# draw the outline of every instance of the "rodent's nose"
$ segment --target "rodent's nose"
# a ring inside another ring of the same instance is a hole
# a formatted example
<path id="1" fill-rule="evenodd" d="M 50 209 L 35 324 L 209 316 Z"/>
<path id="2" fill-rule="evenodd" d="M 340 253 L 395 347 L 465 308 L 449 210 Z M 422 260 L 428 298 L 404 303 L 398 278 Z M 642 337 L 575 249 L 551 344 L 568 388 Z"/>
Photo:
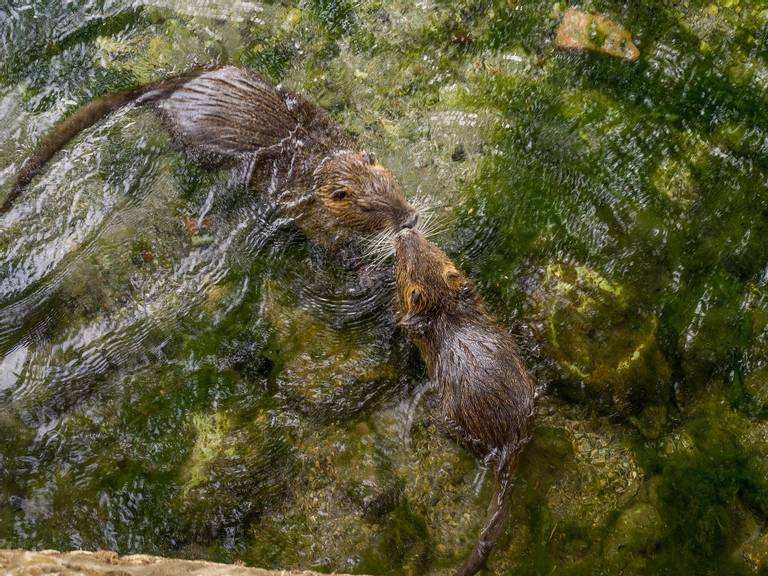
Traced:
<path id="1" fill-rule="evenodd" d="M 417 224 L 418 223 L 419 215 L 417 212 L 415 212 L 403 223 L 402 228 L 406 228 L 410 229 L 414 228 Z"/>

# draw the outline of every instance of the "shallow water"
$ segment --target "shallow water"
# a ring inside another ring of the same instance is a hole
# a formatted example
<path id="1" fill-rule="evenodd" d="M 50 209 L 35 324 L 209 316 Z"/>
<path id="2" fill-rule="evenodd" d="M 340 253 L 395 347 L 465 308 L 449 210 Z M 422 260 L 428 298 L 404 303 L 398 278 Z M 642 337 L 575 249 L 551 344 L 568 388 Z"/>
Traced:
<path id="1" fill-rule="evenodd" d="M 0 196 L 45 133 L 68 113 L 99 95 L 162 79 L 195 65 L 237 62 L 318 102 L 397 175 L 408 196 L 431 208 L 437 240 L 476 281 L 493 312 L 513 330 L 541 388 L 538 423 L 518 474 L 510 522 L 490 560 L 489 574 L 758 574 L 768 559 L 768 177 L 768 10 L 761 2 L 741 0 L 678 3 L 587 1 L 580 8 L 610 17 L 630 30 L 641 54 L 638 62 L 554 47 L 555 29 L 569 3 L 312 1 L 306 3 L 11 0 L 0 8 Z M 88 130 L 56 156 L 0 226 L 0 547 L 98 549 L 374 574 L 447 574 L 470 551 L 483 518 L 493 481 L 471 455 L 438 433 L 430 417 L 434 400 L 417 353 L 395 324 L 390 264 L 355 266 L 310 244 L 267 198 L 245 191 L 243 173 L 206 172 L 179 153 L 149 110 L 124 110 Z"/>

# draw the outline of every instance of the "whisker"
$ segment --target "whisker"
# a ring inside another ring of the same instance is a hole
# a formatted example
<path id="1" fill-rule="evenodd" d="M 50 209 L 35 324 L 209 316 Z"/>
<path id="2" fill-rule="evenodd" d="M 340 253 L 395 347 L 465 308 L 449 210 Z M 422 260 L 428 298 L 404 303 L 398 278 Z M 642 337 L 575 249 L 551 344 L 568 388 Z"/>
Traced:
<path id="1" fill-rule="evenodd" d="M 423 233 L 425 237 L 429 239 L 433 239 L 446 233 L 450 229 L 446 226 L 444 227 L 436 228 L 426 231 L 428 232 Z"/>
<path id="2" fill-rule="evenodd" d="M 433 212 L 429 214 L 419 223 L 418 228 L 426 237 L 432 237 L 445 232 L 449 229 L 449 223 L 453 221 L 453 215 L 447 213 L 437 214 Z"/>
<path id="3" fill-rule="evenodd" d="M 419 196 L 411 199 L 410 201 L 414 208 L 421 213 L 425 213 L 434 211 L 434 209 L 440 207 L 433 204 L 433 199 L 427 196 Z"/>
<path id="4" fill-rule="evenodd" d="M 391 257 L 394 256 L 394 245 L 390 244 L 388 248 L 382 251 L 371 263 L 372 266 L 379 267 Z"/>
<path id="5" fill-rule="evenodd" d="M 384 254 L 391 250 L 392 240 L 394 233 L 388 229 L 366 239 L 365 244 L 365 248 L 361 256 L 366 259 L 373 257 L 377 260 Z"/>

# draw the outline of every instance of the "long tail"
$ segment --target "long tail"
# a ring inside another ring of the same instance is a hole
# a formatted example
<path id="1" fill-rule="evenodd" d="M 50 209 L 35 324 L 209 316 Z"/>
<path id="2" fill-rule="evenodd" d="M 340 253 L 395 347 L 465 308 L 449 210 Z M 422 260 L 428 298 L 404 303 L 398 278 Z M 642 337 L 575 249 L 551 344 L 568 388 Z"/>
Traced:
<path id="1" fill-rule="evenodd" d="M 457 572 L 455 576 L 471 576 L 477 573 L 485 561 L 502 530 L 507 516 L 509 501 L 511 478 L 517 466 L 520 449 L 505 448 L 502 452 L 496 471 L 496 490 L 489 505 L 485 526 L 480 533 L 478 541 L 472 553 Z"/>
<path id="2" fill-rule="evenodd" d="M 127 91 L 110 94 L 92 101 L 71 115 L 53 129 L 37 148 L 35 152 L 22 166 L 10 191 L 0 207 L 0 214 L 8 212 L 22 191 L 58 151 L 82 131 L 88 128 L 109 114 L 131 103 L 140 105 L 160 100 L 166 97 L 180 85 L 200 71 L 196 71 L 169 80 Z"/>

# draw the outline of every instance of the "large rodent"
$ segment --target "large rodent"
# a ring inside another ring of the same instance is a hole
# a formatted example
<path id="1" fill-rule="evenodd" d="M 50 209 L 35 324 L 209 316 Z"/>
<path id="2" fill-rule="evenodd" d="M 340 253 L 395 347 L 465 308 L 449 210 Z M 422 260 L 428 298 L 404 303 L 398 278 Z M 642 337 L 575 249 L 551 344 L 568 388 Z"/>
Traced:
<path id="1" fill-rule="evenodd" d="M 479 571 L 503 527 L 508 505 L 510 480 L 517 463 L 519 452 L 528 439 L 534 411 L 534 380 L 526 369 L 511 336 L 489 315 L 471 283 L 442 251 L 415 229 L 403 229 L 395 237 L 395 278 L 402 315 L 401 323 L 414 340 L 426 364 L 430 378 L 437 387 L 442 421 L 446 429 L 455 435 L 476 453 L 495 465 L 496 491 L 490 503 L 486 521 L 474 550 L 457 574 L 469 576 Z"/>
<path id="2" fill-rule="evenodd" d="M 373 233 L 415 225 L 417 212 L 406 200 L 394 176 L 368 153 L 357 150 L 350 139 L 328 113 L 294 92 L 270 84 L 253 73 L 234 66 L 226 66 L 215 69 L 194 71 L 159 83 L 97 99 L 74 113 L 56 127 L 24 164 L 0 209 L 0 213 L 7 212 L 20 193 L 43 168 L 47 161 L 79 133 L 117 109 L 127 106 L 152 106 L 174 137 L 177 146 L 194 159 L 212 167 L 229 167 L 247 164 L 250 168 L 250 184 L 253 189 L 277 188 L 281 202 L 309 236 L 323 244 L 329 244 L 351 233 Z"/>

